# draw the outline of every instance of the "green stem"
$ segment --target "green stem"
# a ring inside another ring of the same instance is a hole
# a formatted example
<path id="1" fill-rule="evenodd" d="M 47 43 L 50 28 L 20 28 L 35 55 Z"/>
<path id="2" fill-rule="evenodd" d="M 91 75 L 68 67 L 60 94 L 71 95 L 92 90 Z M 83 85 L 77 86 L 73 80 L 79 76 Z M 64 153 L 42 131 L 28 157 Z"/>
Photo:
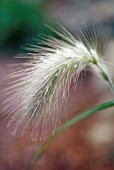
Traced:
<path id="1" fill-rule="evenodd" d="M 38 150 L 38 151 L 31 163 L 29 165 L 27 169 L 28 170 L 32 170 L 34 167 L 36 163 L 41 157 L 49 147 L 55 140 L 57 138 L 65 131 L 72 126 L 77 123 L 93 115 L 98 112 L 114 106 L 114 100 L 110 101 L 109 101 L 102 104 L 96 107 L 91 109 L 76 116 L 69 121 L 67 122 L 63 125 L 50 137 L 49 138 L 47 141 L 42 144 Z"/>
<path id="2" fill-rule="evenodd" d="M 97 66 L 100 71 L 100 73 L 106 81 L 106 83 L 107 81 L 109 85 L 113 93 L 114 93 L 114 86 L 112 81 L 109 75 L 108 74 L 107 70 L 105 70 L 105 68 L 101 65 L 97 63 Z"/>

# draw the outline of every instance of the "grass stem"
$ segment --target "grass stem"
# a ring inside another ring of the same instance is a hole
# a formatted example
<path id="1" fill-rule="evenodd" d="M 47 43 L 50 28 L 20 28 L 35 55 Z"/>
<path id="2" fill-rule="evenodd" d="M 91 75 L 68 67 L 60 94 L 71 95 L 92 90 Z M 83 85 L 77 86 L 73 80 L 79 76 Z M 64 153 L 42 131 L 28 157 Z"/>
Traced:
<path id="1" fill-rule="evenodd" d="M 34 158 L 30 163 L 26 170 L 33 170 L 33 169 L 36 164 L 39 159 L 40 161 L 41 156 L 46 152 L 49 147 L 55 140 L 56 139 L 65 131 L 69 128 L 76 124 L 77 123 L 93 115 L 98 112 L 109 108 L 114 106 L 114 100 L 112 100 L 107 102 L 106 102 L 96 107 L 91 109 L 76 116 L 67 122 L 58 129 L 54 134 L 55 135 L 53 135 L 47 139 L 48 140 L 44 142 L 40 147 L 39 149 L 38 147 L 38 150 Z"/>

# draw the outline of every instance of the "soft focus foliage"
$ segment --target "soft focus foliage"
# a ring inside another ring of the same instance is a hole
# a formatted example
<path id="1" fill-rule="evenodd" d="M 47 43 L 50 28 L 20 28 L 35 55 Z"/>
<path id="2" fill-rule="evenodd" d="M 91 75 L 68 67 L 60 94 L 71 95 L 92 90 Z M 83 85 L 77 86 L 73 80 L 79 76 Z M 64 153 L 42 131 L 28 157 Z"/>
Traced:
<path id="1" fill-rule="evenodd" d="M 0 50 L 1 48 L 2 52 L 4 47 L 6 51 L 9 48 L 11 51 L 16 50 L 20 47 L 19 46 L 23 44 L 29 40 L 31 40 L 32 37 L 37 36 L 38 32 L 43 32 L 44 27 L 42 26 L 44 22 L 45 14 L 44 1 L 33 1 L 15 0 L 0 0 Z"/>

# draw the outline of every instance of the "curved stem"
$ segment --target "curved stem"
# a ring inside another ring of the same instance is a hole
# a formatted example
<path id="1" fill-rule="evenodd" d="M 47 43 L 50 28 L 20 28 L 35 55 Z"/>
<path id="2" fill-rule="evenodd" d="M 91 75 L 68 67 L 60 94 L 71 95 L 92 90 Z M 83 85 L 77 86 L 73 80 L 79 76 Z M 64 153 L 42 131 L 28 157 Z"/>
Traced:
<path id="1" fill-rule="evenodd" d="M 100 73 L 102 76 L 106 81 L 109 85 L 113 93 L 114 93 L 114 85 L 109 75 L 108 74 L 107 70 L 105 70 L 105 68 L 99 64 L 97 64 L 97 66 L 100 71 Z"/>
<path id="2" fill-rule="evenodd" d="M 47 141 L 42 144 L 38 150 L 38 151 L 31 163 L 29 165 L 27 169 L 28 170 L 32 170 L 34 167 L 36 163 L 41 157 L 44 153 L 55 140 L 57 138 L 65 131 L 69 128 L 73 126 L 75 124 L 93 115 L 98 112 L 114 106 L 114 100 L 112 100 L 107 102 L 106 102 L 96 107 L 91 109 L 76 116 L 69 121 L 67 122 L 63 125 L 50 137 L 49 138 Z"/>

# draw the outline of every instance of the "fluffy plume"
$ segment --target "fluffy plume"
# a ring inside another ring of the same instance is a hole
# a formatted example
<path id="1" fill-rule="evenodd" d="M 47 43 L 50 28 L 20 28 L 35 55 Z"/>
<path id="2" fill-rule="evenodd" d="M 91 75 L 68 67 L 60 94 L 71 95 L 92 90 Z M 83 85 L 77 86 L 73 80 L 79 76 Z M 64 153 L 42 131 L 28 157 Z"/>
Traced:
<path id="1" fill-rule="evenodd" d="M 48 130 L 53 129 L 54 132 L 60 123 L 61 125 L 61 117 L 62 115 L 61 108 L 67 101 L 68 96 L 71 83 L 73 81 L 74 86 L 76 86 L 79 75 L 81 71 L 85 69 L 89 65 L 96 71 L 100 70 L 100 72 L 104 73 L 104 68 L 102 59 L 100 57 L 100 53 L 98 41 L 95 32 L 92 33 L 92 37 L 89 37 L 86 32 L 83 32 L 80 39 L 78 40 L 70 33 L 69 33 L 65 28 L 61 27 L 56 30 L 52 30 L 57 34 L 59 38 L 49 37 L 43 38 L 42 42 L 43 46 L 32 46 L 33 53 L 30 53 L 25 56 L 21 57 L 26 58 L 26 62 L 21 63 L 20 66 L 21 66 L 19 70 L 10 74 L 9 77 L 11 83 L 9 87 L 5 90 L 8 97 L 5 101 L 5 109 L 9 112 L 8 116 L 10 120 L 8 125 L 12 127 L 14 133 L 19 132 L 23 135 L 27 129 L 32 128 L 32 133 L 34 138 L 36 138 L 41 131 L 41 135 L 44 139 Z"/>

